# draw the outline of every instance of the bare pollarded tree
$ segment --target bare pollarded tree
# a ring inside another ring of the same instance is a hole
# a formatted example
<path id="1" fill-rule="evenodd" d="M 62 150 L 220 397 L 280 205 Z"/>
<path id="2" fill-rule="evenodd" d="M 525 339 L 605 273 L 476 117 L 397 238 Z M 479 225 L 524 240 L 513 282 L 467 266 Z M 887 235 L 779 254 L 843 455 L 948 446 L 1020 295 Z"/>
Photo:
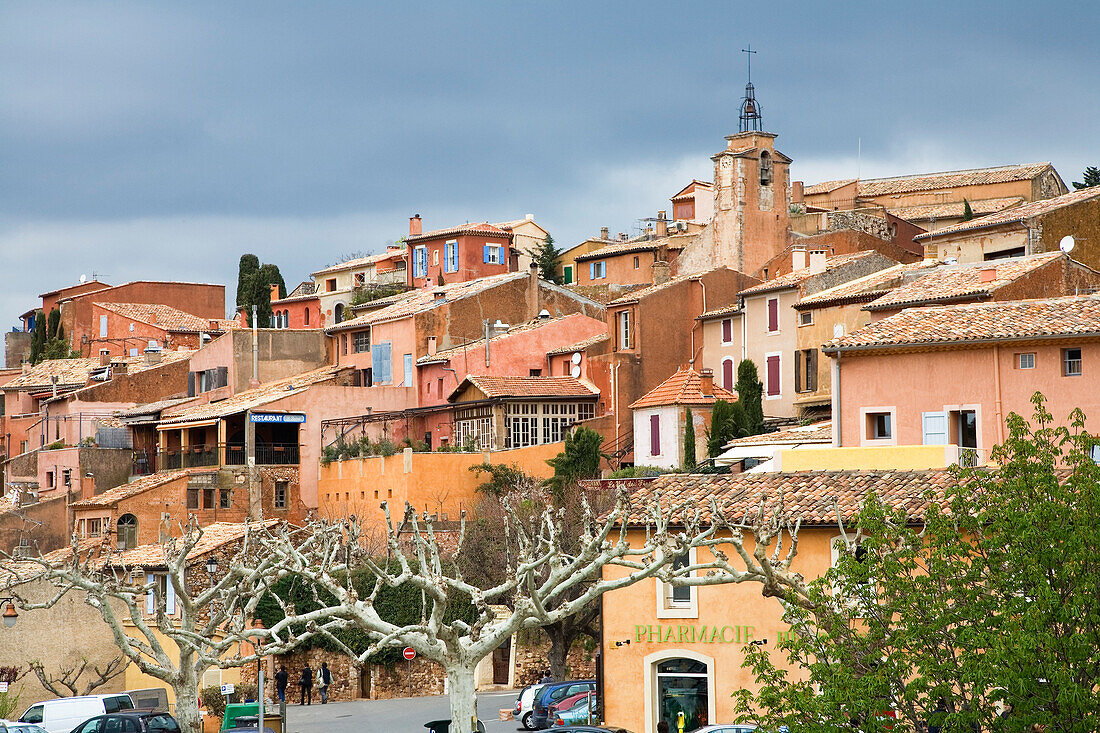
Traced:
<path id="1" fill-rule="evenodd" d="M 429 516 L 417 517 L 409 506 L 401 517 L 394 518 L 385 504 L 389 553 L 385 561 L 359 547 L 360 526 L 354 519 L 313 523 L 302 533 L 280 530 L 267 535 L 265 553 L 276 560 L 282 574 L 292 574 L 311 584 L 319 607 L 307 613 L 297 612 L 288 601 L 280 599 L 287 617 L 263 632 L 272 647 L 291 645 L 301 632 L 327 634 L 338 625 L 363 632 L 370 642 L 366 649 L 343 648 L 361 663 L 382 649 L 407 646 L 443 667 L 449 683 L 451 716 L 455 733 L 471 731 L 476 714 L 475 671 L 477 664 L 520 629 L 544 627 L 582 611 L 603 594 L 655 576 L 674 586 L 697 586 L 747 582 L 761 583 L 763 594 L 795 599 L 806 595 L 802 577 L 790 569 L 797 550 L 798 525 L 787 520 L 781 506 L 765 511 L 763 506 L 746 522 L 731 523 L 717 501 L 680 503 L 658 495 L 643 505 L 632 504 L 628 494 L 618 494 L 611 509 L 599 515 L 586 506 L 582 516 L 566 521 L 563 512 L 548 508 L 534 525 L 519 514 L 517 503 L 507 504 L 499 531 L 508 536 L 505 580 L 484 589 L 464 579 L 455 558 L 463 553 L 464 523 L 456 543 L 442 543 Z M 381 589 L 407 585 L 421 592 L 420 620 L 400 624 L 382 617 L 375 603 Z M 372 578 L 368 588 L 355 587 L 350 570 L 364 568 Z M 678 563 L 693 548 L 701 548 L 694 562 Z M 453 614 L 454 607 L 469 603 L 472 615 Z"/>
<path id="2" fill-rule="evenodd" d="M 68 594 L 76 594 L 102 616 L 123 661 L 174 688 L 176 717 L 185 733 L 201 731 L 198 692 L 204 672 L 212 667 L 232 667 L 258 660 L 253 651 L 242 651 L 241 641 L 248 640 L 258 598 L 253 590 L 264 587 L 267 576 L 278 577 L 278 570 L 272 558 L 264 555 L 254 536 L 269 531 L 271 524 L 219 525 L 205 530 L 193 522 L 184 528 L 182 537 L 128 551 L 117 551 L 109 541 L 90 547 L 73 538 L 72 552 L 59 562 L 57 556 L 19 559 L 20 571 L 7 576 L 6 590 L 23 610 L 33 613 L 57 606 Z M 212 554 L 217 558 L 217 567 L 212 576 L 205 566 Z M 290 646 L 269 645 L 269 652 L 286 651 Z"/>
<path id="3" fill-rule="evenodd" d="M 51 671 L 42 660 L 36 659 L 28 662 L 29 670 L 35 674 L 43 688 L 58 697 L 81 696 L 88 695 L 124 672 L 130 661 L 123 655 L 116 656 L 107 661 L 101 668 L 82 654 L 76 659 L 62 665 L 55 665 Z"/>

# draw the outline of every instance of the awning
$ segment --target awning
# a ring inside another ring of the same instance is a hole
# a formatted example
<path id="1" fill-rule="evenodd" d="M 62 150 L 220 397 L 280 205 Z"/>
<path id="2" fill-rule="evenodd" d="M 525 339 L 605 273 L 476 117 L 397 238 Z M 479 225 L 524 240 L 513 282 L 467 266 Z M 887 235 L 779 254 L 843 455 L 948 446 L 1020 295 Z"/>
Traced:
<path id="1" fill-rule="evenodd" d="M 764 460 L 771 460 L 778 450 L 795 450 L 805 448 L 821 447 L 831 445 L 831 441 L 808 441 L 801 443 L 764 443 L 736 446 L 718 455 L 714 459 L 715 465 L 731 465 L 747 458 L 754 458 Z"/>
<path id="2" fill-rule="evenodd" d="M 158 425 L 157 430 L 161 431 L 211 426 L 216 425 L 220 419 L 210 419 L 208 420 L 200 420 L 185 422 Z"/>

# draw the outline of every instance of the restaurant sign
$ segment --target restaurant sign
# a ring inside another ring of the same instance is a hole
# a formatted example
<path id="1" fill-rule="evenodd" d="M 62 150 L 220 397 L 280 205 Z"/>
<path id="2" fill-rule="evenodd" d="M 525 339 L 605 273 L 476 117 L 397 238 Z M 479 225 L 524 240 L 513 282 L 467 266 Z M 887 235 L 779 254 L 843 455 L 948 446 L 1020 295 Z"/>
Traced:
<path id="1" fill-rule="evenodd" d="M 303 413 L 278 413 L 252 412 L 250 415 L 250 422 L 255 423 L 306 423 L 306 415 Z"/>

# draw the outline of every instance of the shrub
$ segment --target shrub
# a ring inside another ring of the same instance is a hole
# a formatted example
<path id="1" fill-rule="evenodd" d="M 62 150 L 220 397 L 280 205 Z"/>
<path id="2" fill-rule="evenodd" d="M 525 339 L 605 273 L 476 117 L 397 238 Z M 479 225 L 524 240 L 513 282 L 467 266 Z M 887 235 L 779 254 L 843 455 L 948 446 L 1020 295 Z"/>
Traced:
<path id="1" fill-rule="evenodd" d="M 224 718 L 227 700 L 221 692 L 220 686 L 212 685 L 200 689 L 200 699 L 208 712 L 215 717 Z M 258 689 L 255 684 L 236 684 L 233 695 L 234 701 L 241 701 L 251 699 L 256 699 Z"/>

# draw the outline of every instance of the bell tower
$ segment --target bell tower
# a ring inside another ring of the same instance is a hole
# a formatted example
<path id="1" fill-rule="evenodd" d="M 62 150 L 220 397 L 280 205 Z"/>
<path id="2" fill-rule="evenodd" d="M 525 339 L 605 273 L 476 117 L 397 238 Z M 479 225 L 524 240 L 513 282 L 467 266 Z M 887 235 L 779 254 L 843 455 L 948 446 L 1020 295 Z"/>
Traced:
<path id="1" fill-rule="evenodd" d="M 740 107 L 739 132 L 726 137 L 727 147 L 712 157 L 714 165 L 715 211 L 712 227 L 715 265 L 723 265 L 756 277 L 763 277 L 762 269 L 768 261 L 785 250 L 789 235 L 789 165 L 792 160 L 774 148 L 776 134 L 764 131 L 762 125 L 762 108 L 755 96 L 755 89 L 751 81 L 751 55 L 756 53 L 751 47 L 743 50 L 750 58 L 750 75 Z"/>

